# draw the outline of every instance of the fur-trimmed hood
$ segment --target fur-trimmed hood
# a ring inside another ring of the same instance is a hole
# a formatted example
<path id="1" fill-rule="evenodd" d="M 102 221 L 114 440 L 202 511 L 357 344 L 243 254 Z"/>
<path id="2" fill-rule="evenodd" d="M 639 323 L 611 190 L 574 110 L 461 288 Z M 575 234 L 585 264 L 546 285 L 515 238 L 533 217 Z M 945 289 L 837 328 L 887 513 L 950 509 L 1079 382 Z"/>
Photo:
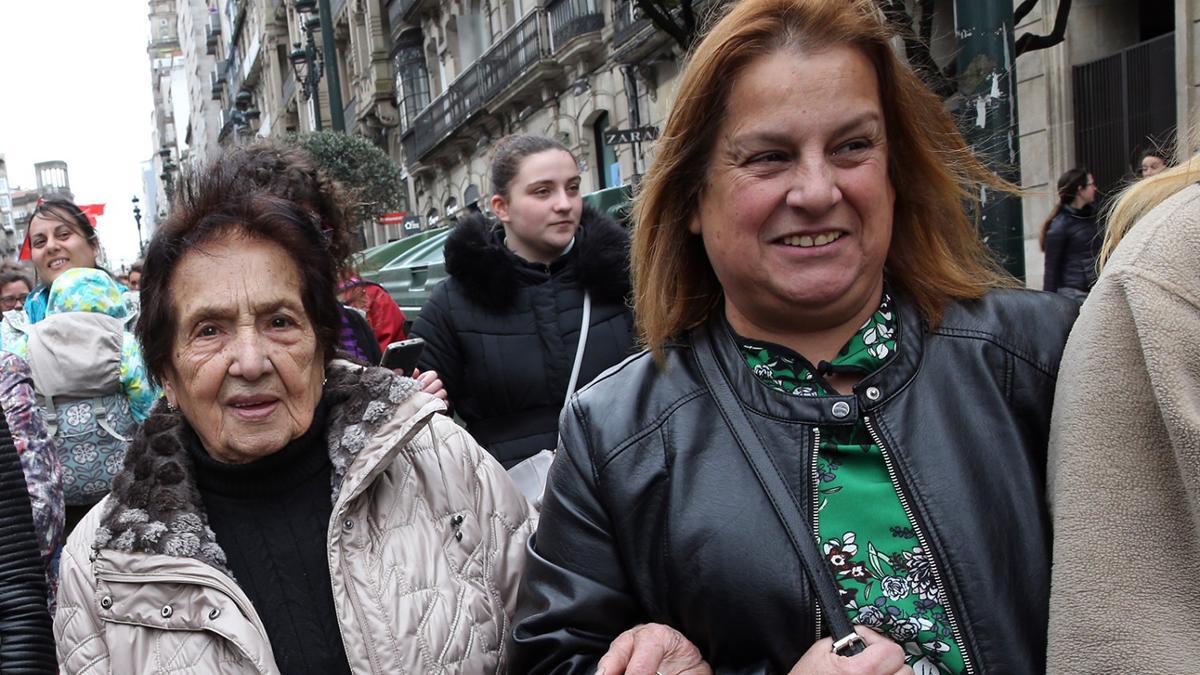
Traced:
<path id="1" fill-rule="evenodd" d="M 514 254 L 505 246 L 503 228 L 498 222 L 476 212 L 460 220 L 446 242 L 445 261 L 447 272 L 460 283 L 465 294 L 472 301 L 493 310 L 502 310 L 512 306 L 520 287 L 538 276 L 537 267 L 545 276 L 545 268 L 526 262 Z M 585 205 L 572 250 L 550 266 L 549 277 L 572 268 L 580 284 L 599 302 L 623 303 L 631 291 L 629 272 L 629 237 L 627 232 L 615 222 L 592 207 Z"/>
<path id="2" fill-rule="evenodd" d="M 209 526 L 195 479 L 186 443 L 186 421 L 180 413 L 169 411 L 163 401 L 156 405 L 127 452 L 122 473 L 117 476 L 93 544 L 93 550 L 153 553 L 197 559 L 230 575 L 225 556 Z M 379 427 L 396 413 L 400 406 L 420 390 L 415 381 L 381 368 L 370 368 L 335 360 L 328 365 L 322 400 L 330 409 L 325 436 L 332 465 L 332 500 L 336 502 L 344 478 L 353 461 Z"/>

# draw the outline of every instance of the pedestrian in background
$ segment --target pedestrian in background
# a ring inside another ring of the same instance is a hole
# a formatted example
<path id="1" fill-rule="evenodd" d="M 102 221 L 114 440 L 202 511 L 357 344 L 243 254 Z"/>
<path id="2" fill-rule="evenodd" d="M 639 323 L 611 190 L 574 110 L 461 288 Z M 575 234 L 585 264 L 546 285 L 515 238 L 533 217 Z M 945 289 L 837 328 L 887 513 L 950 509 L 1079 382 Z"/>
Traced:
<path id="1" fill-rule="evenodd" d="M 1155 148 L 1150 148 L 1142 153 L 1140 157 L 1136 168 L 1139 175 L 1143 178 L 1155 176 L 1168 168 L 1168 158 L 1167 154 Z"/>
<path id="2" fill-rule="evenodd" d="M 1061 175 L 1057 184 L 1058 204 L 1042 226 L 1040 244 L 1045 254 L 1043 287 L 1045 291 L 1059 293 L 1081 303 L 1096 280 L 1096 265 L 1102 242 L 1102 235 L 1095 213 L 1097 190 L 1093 175 L 1083 168 L 1074 168 Z"/>
<path id="3" fill-rule="evenodd" d="M 629 354 L 633 347 L 632 316 L 626 304 L 629 291 L 627 233 L 614 222 L 582 203 L 579 164 L 566 148 L 550 138 L 520 134 L 499 140 L 491 166 L 493 220 L 480 213 L 467 213 L 453 229 L 444 248 L 448 278 L 434 289 L 411 330 L 427 342 L 418 365 L 439 374 L 455 411 L 478 442 L 508 468 L 557 444 L 558 421 L 576 363 L 587 299 L 587 337 L 576 379 L 581 386 Z"/>
<path id="4" fill-rule="evenodd" d="M 45 408 L 47 425 L 51 430 L 63 470 L 63 488 L 66 501 L 67 529 L 72 528 L 108 491 L 123 462 L 126 445 L 161 393 L 147 376 L 140 344 L 132 332 L 133 317 L 119 284 L 104 270 L 76 266 L 57 275 L 51 285 L 43 320 L 35 324 L 25 323 L 22 316 L 5 316 L 12 333 L 6 336 L 2 349 L 28 362 L 39 404 Z"/>
<path id="5" fill-rule="evenodd" d="M 341 315 L 335 294 L 336 262 L 330 250 L 344 250 L 346 231 L 326 229 L 310 205 L 244 186 L 254 157 L 236 149 L 178 185 L 170 217 L 155 233 L 147 250 L 139 332 L 149 367 L 166 394 L 136 438 L 112 492 L 71 535 L 64 551 L 55 632 L 63 673 L 362 673 L 504 673 L 503 645 L 533 524 L 528 505 L 499 465 L 446 416 L 442 401 L 422 392 L 416 380 L 335 357 Z"/>
<path id="6" fill-rule="evenodd" d="M 1112 250 L 1066 345 L 1055 402 L 1049 460 L 1049 492 L 1054 538 L 1047 673 L 1194 673 L 1200 665 L 1200 425 L 1200 353 L 1196 342 L 1200 321 L 1200 159 L 1196 158 L 1128 186 L 1109 214 L 1110 229 L 1128 234 Z"/>
<path id="7" fill-rule="evenodd" d="M 24 305 L 24 310 L 29 323 L 37 323 L 45 317 L 51 286 L 56 278 L 67 270 L 80 267 L 102 269 L 97 262 L 99 254 L 99 239 L 87 215 L 75 203 L 62 199 L 46 199 L 36 207 L 27 225 L 27 237 L 38 286 L 31 291 Z"/>
<path id="8" fill-rule="evenodd" d="M 29 278 L 23 272 L 15 271 L 6 271 L 0 274 L 0 313 L 22 308 L 32 288 Z"/>
<path id="9" fill-rule="evenodd" d="M 633 248 L 635 317 L 649 351 L 626 360 L 577 393 L 562 416 L 560 449 L 551 469 L 536 539 L 532 540 L 513 633 L 512 668 L 523 675 L 617 673 L 1039 673 L 1043 671 L 1050 556 L 1043 473 L 1057 363 L 1077 306 L 1062 297 L 1019 289 L 988 252 L 962 204 L 981 189 L 1014 191 L 974 158 L 939 99 L 895 53 L 894 37 L 874 0 L 744 0 L 733 4 L 693 50 L 636 204 Z"/>
<path id="10" fill-rule="evenodd" d="M 128 289 L 135 292 L 140 290 L 140 283 L 143 267 L 143 261 L 138 260 L 131 265 L 127 276 L 128 280 Z"/>
<path id="11" fill-rule="evenodd" d="M 379 284 L 362 279 L 353 265 L 348 264 L 343 267 L 342 279 L 338 287 L 339 296 L 344 304 L 357 310 L 364 315 L 370 325 L 381 352 L 391 343 L 404 340 L 406 336 L 405 328 L 406 318 L 403 312 L 383 287 Z"/>

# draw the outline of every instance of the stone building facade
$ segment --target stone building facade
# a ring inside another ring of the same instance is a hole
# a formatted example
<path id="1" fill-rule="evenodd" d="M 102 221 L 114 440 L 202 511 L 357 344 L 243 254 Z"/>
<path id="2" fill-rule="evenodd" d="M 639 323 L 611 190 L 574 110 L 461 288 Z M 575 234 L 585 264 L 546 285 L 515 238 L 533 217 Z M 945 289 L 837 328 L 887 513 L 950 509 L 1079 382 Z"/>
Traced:
<path id="1" fill-rule="evenodd" d="M 585 192 L 637 182 L 654 156 L 654 141 L 607 144 L 604 131 L 662 127 L 680 68 L 681 50 L 644 18 L 630 0 L 154 0 L 173 6 L 186 79 L 187 122 L 176 112 L 176 153 L 184 162 L 202 160 L 223 146 L 265 136 L 332 128 L 331 94 L 336 92 L 346 131 L 372 140 L 402 167 L 408 204 L 402 209 L 429 228 L 469 208 L 486 208 L 487 169 L 495 139 L 511 133 L 539 133 L 559 139 L 580 158 Z M 1200 48 L 1195 39 L 1200 0 L 1075 0 L 1062 44 L 1022 55 L 1016 62 L 1022 203 L 1028 284 L 1040 287 L 1042 259 L 1036 241 L 1043 219 L 1053 206 L 1056 176 L 1078 164 L 1094 164 L 1112 191 L 1126 178 L 1138 145 L 1175 143 L 1173 128 L 1192 129 L 1200 94 Z M 955 52 L 954 0 L 936 0 L 932 52 L 944 64 Z M 1043 0 L 1016 27 L 1015 34 L 1050 32 L 1059 2 Z M 324 65 L 318 87 L 309 91 L 297 77 L 311 68 L 302 55 L 310 37 Z M 365 239 L 369 246 L 402 236 L 398 225 L 369 225 Z M 325 47 L 318 8 L 326 3 L 335 45 L 332 55 Z M 1120 128 L 1121 144 L 1094 142 Z M 1169 120 L 1163 122 L 1163 96 L 1169 96 Z M 719 1 L 699 2 L 701 14 Z M 1099 74 L 1103 86 L 1085 86 Z"/>

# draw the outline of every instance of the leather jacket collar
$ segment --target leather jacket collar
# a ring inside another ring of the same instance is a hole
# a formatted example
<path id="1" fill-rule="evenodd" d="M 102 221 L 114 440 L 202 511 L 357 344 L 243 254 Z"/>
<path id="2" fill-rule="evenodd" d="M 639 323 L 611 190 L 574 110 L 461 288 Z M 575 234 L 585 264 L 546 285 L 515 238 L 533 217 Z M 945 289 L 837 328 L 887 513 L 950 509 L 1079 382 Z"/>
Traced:
<path id="1" fill-rule="evenodd" d="M 813 397 L 796 397 L 770 388 L 762 383 L 744 363 L 733 331 L 723 309 L 718 310 L 704 326 L 693 332 L 695 341 L 713 341 L 721 365 L 741 403 L 757 414 L 772 418 L 819 425 L 852 423 L 863 413 L 869 413 L 901 391 L 915 376 L 923 354 L 924 342 L 920 335 L 924 332 L 923 320 L 915 309 L 906 303 L 902 295 L 891 291 L 896 314 L 896 350 L 881 368 L 861 380 L 853 389 L 854 394 Z M 840 402 L 849 406 L 848 410 L 842 407 Z"/>

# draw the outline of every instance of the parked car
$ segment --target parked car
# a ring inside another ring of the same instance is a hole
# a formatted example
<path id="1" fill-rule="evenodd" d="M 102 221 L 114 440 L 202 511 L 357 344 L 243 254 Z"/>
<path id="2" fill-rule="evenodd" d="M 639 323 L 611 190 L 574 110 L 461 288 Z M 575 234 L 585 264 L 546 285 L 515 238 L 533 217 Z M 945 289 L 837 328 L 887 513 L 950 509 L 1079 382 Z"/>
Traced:
<path id="1" fill-rule="evenodd" d="M 405 314 L 407 330 L 436 285 L 446 278 L 443 251 L 445 243 L 453 227 L 452 223 L 447 226 L 428 230 L 365 250 L 356 256 L 356 264 L 361 278 L 380 284 L 398 304 Z M 585 203 L 604 212 L 618 222 L 628 226 L 631 195 L 628 185 L 594 192 L 582 197 Z"/>

